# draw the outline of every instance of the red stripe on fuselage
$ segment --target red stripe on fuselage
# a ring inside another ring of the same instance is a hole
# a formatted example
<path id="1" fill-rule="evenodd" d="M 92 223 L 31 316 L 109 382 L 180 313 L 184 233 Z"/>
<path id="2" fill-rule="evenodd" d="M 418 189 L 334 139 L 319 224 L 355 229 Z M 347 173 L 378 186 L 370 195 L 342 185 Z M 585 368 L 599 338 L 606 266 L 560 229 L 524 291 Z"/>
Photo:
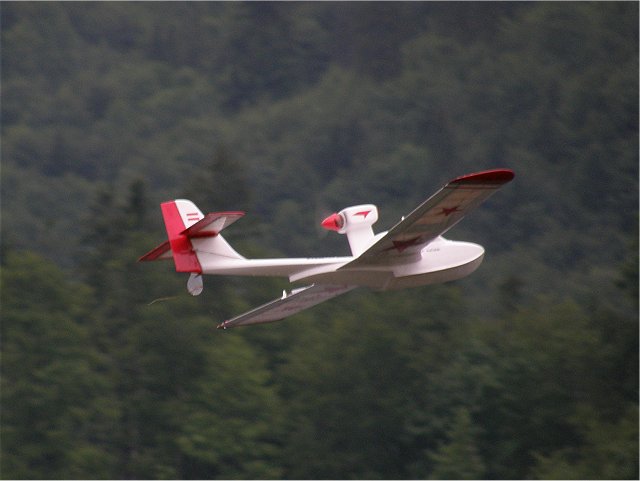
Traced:
<path id="1" fill-rule="evenodd" d="M 186 229 L 175 201 L 170 201 L 161 204 L 162 213 L 170 244 L 176 269 L 179 272 L 191 272 L 202 273 L 202 268 L 193 249 L 190 241 L 187 236 L 180 234 Z"/>

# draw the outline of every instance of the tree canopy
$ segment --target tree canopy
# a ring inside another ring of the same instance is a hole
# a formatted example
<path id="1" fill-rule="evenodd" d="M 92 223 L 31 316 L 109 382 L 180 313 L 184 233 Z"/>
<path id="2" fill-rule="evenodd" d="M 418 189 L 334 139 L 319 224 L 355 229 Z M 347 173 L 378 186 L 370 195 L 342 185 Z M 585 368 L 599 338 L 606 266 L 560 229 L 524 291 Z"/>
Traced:
<path id="1" fill-rule="evenodd" d="M 1 2 L 1 335 L 0 476 L 10 479 L 49 478 L 398 479 L 638 478 L 638 4 L 633 2 L 284 2 Z M 138 264 L 134 261 L 164 238 L 159 202 L 188 196 L 204 211 L 247 210 L 248 215 L 224 233 L 244 256 L 308 256 L 348 254 L 346 239 L 319 231 L 322 216 L 352 204 L 375 202 L 382 216 L 375 231 L 387 229 L 450 178 L 493 167 L 513 168 L 517 178 L 446 235 L 486 246 L 484 266 L 464 281 L 397 292 L 356 291 L 277 324 L 217 332 L 216 323 L 275 297 L 288 283 L 272 279 L 205 278 L 205 293 L 193 299 L 170 263 Z"/>

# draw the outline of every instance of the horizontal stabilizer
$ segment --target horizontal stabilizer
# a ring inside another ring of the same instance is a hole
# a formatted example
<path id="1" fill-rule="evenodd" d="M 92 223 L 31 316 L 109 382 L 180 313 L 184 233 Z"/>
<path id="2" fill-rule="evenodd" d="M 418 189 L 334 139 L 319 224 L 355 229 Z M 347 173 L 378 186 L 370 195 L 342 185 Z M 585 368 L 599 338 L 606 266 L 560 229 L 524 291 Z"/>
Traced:
<path id="1" fill-rule="evenodd" d="M 197 258 L 191 239 L 214 237 L 218 236 L 220 232 L 243 216 L 244 212 L 237 211 L 210 213 L 204 216 L 196 206 L 190 201 L 182 199 L 170 201 L 161 204 L 163 216 L 169 239 L 146 254 L 139 258 L 139 262 L 169 259 L 173 258 L 176 265 L 176 270 L 180 272 L 193 272 L 200 273 L 202 269 Z M 218 241 L 218 248 L 224 249 L 224 255 L 236 258 L 241 257 L 230 248 L 225 249 L 226 243 Z M 217 249 L 209 247 L 213 253 Z"/>
<path id="2" fill-rule="evenodd" d="M 172 258 L 170 243 L 168 240 L 166 241 L 138 259 L 139 262 L 149 261 L 164 260 L 168 260 Z"/>
<path id="3" fill-rule="evenodd" d="M 216 236 L 225 228 L 244 216 L 244 212 L 219 212 L 215 213 L 210 213 L 180 233 L 190 238 L 205 237 L 211 237 Z"/>
<path id="4" fill-rule="evenodd" d="M 264 323 L 268 323 L 278 321 L 332 298 L 347 292 L 355 288 L 357 286 L 339 285 L 313 285 L 297 289 L 288 294 L 284 292 L 282 297 L 218 325 L 218 329 L 225 329 L 245 325 Z"/>

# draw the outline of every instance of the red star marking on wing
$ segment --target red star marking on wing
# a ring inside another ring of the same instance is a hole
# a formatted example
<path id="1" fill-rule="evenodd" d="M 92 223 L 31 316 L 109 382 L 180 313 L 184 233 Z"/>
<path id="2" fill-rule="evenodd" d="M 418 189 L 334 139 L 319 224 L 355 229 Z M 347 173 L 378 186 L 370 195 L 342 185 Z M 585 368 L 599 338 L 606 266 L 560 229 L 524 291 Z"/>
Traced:
<path id="1" fill-rule="evenodd" d="M 401 253 L 408 248 L 420 244 L 420 236 L 407 240 L 392 240 L 393 246 L 384 250 L 388 251 L 392 249 L 396 249 L 400 253 Z"/>
<path id="2" fill-rule="evenodd" d="M 439 214 L 443 214 L 444 216 L 448 216 L 453 213 L 456 212 L 462 212 L 459 210 L 459 206 L 457 206 L 450 208 L 442 207 L 442 212 Z"/>

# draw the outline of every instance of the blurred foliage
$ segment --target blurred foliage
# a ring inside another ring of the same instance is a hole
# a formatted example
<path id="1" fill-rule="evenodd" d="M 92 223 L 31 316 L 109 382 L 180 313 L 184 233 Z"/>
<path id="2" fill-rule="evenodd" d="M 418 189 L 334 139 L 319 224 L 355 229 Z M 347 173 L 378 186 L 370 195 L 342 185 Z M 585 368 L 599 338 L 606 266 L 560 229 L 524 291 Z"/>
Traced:
<path id="1" fill-rule="evenodd" d="M 225 479 L 470 478 L 638 478 L 638 3 L 626 2 L 531 3 L 381 2 L 210 3 L 2 2 L 1 337 L 2 341 L 1 477 L 6 478 L 221 478 Z M 347 205 L 372 201 L 381 208 L 380 229 L 388 228 L 449 178 L 495 166 L 515 169 L 517 178 L 450 233 L 452 237 L 478 242 L 488 248 L 484 267 L 462 282 L 398 292 L 355 291 L 281 323 L 223 332 L 215 331 L 215 323 L 275 297 L 288 283 L 277 279 L 205 278 L 205 294 L 192 299 L 170 263 L 136 264 L 135 260 L 165 236 L 157 203 L 171 198 L 192 197 L 205 211 L 246 209 L 251 214 L 230 228 L 227 239 L 247 257 L 348 254 L 345 240 L 317 229 L 322 217 Z"/>

